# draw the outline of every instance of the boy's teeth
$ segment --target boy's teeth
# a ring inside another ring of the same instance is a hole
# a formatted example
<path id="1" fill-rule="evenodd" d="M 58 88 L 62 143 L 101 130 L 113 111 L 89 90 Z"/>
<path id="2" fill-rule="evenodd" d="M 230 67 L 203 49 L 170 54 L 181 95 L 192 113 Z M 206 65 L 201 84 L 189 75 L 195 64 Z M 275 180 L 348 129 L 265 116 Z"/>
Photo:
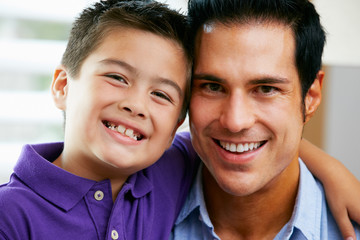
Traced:
<path id="1" fill-rule="evenodd" d="M 108 122 L 106 122 L 105 125 L 110 129 L 114 131 L 116 131 L 131 138 L 135 140 L 140 140 L 141 138 L 141 134 L 137 133 L 134 134 L 134 130 L 132 129 L 126 129 L 126 127 L 122 125 L 120 125 L 116 126 L 115 124 Z"/>
<path id="2" fill-rule="evenodd" d="M 118 125 L 117 130 L 119 132 L 123 134 L 125 133 L 126 128 L 124 126 L 120 125 Z"/>
<path id="3" fill-rule="evenodd" d="M 240 153 L 249 151 L 257 149 L 261 144 L 260 142 L 255 143 L 251 142 L 253 143 L 238 144 L 221 141 L 220 140 L 220 145 L 225 149 L 231 152 L 238 152 Z"/>
<path id="4" fill-rule="evenodd" d="M 131 129 L 126 129 L 125 134 L 127 136 L 132 137 L 133 135 L 133 130 Z"/>

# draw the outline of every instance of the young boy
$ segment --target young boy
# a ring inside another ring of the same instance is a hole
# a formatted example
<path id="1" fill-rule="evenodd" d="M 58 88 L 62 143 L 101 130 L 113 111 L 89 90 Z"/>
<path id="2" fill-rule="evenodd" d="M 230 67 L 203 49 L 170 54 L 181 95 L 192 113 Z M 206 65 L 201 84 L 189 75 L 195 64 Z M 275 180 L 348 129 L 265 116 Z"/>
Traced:
<path id="1" fill-rule="evenodd" d="M 191 67 L 190 54 L 186 51 L 185 17 L 159 3 L 148 3 L 137 1 L 101 1 L 84 10 L 74 24 L 61 66 L 56 69 L 51 88 L 56 106 L 65 112 L 65 142 L 25 146 L 9 183 L 0 188 L 0 239 L 167 239 L 173 224 L 189 189 L 196 166 L 195 157 L 188 135 L 178 135 L 171 147 L 176 130 L 185 118 L 190 81 Z M 171 146 L 164 156 L 163 152 Z"/>
<path id="2" fill-rule="evenodd" d="M 51 88 L 56 106 L 65 112 L 65 143 L 51 143 L 25 146 L 9 183 L 0 187 L 0 239 L 168 239 L 173 224 L 182 206 L 190 186 L 199 161 L 191 145 L 188 134 L 177 135 L 173 141 L 176 130 L 185 117 L 189 93 L 191 61 L 186 44 L 185 20 L 183 16 L 161 4 L 135 1 L 102 1 L 84 10 L 73 26 L 68 45 L 63 57 L 61 66 L 56 69 Z"/>

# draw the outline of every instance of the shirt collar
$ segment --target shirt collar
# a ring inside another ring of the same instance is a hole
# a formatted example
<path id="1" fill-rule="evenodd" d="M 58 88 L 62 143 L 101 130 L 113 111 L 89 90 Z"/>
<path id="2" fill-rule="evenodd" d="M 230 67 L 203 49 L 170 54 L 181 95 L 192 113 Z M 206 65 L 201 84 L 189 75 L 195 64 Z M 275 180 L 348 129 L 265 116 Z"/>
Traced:
<path id="1" fill-rule="evenodd" d="M 15 174 L 28 186 L 35 192 L 44 198 L 58 206 L 66 211 L 68 211 L 76 205 L 88 192 L 92 188 L 99 183 L 95 181 L 80 177 L 70 173 L 58 167 L 52 163 L 61 153 L 63 149 L 63 143 L 48 143 L 44 144 L 26 145 L 23 148 L 18 161 L 14 168 Z M 140 198 L 152 190 L 152 185 L 145 175 L 141 171 L 130 176 L 127 182 L 128 187 L 134 198 Z M 107 182 L 108 186 L 110 186 L 110 180 L 105 180 L 100 182 L 102 183 Z"/>
<path id="2" fill-rule="evenodd" d="M 126 184 L 129 185 L 131 193 L 134 198 L 140 198 L 152 191 L 153 187 L 153 184 L 147 177 L 145 172 L 149 169 L 144 169 L 144 170 L 136 172 L 129 177 Z"/>
<path id="3" fill-rule="evenodd" d="M 321 184 L 316 181 L 311 173 L 304 164 L 301 159 L 299 159 L 300 169 L 300 176 L 298 192 L 292 216 L 290 220 L 286 226 L 288 232 L 292 233 L 295 229 L 301 232 L 303 236 L 307 239 L 320 239 L 321 213 L 323 207 L 323 203 L 322 198 L 323 196 Z"/>
<path id="4" fill-rule="evenodd" d="M 288 239 L 295 230 L 300 232 L 307 239 L 320 239 L 320 231 L 322 204 L 322 193 L 321 186 L 315 180 L 313 176 L 302 161 L 303 160 L 299 159 L 300 169 L 300 176 L 298 193 L 292 216 L 289 222 L 284 227 L 279 234 L 281 234 Z M 193 211 L 199 211 L 199 216 L 207 226 L 213 230 L 214 228 L 210 220 L 205 204 L 202 185 L 202 170 L 203 164 L 200 166 L 193 186 L 175 224 L 177 225 L 186 219 Z M 279 239 L 286 239 L 284 238 L 276 238 Z M 214 232 L 212 233 L 216 236 Z"/>
<path id="5" fill-rule="evenodd" d="M 202 220 L 209 228 L 213 229 L 213 226 L 210 219 L 206 208 L 206 204 L 204 198 L 203 189 L 202 178 L 202 174 L 203 164 L 201 163 L 198 169 L 197 175 L 196 176 L 195 181 L 188 196 L 184 205 L 175 223 L 176 224 L 178 224 L 185 220 L 191 213 L 197 209 L 200 213 L 200 216 L 199 216 Z"/>

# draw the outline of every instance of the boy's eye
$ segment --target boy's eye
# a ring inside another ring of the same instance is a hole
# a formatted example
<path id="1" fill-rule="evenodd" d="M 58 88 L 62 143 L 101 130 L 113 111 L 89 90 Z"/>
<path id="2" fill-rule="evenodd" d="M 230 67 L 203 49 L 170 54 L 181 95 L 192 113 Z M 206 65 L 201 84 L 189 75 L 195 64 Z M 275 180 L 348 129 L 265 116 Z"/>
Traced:
<path id="1" fill-rule="evenodd" d="M 155 96 L 166 100 L 170 102 L 172 102 L 171 98 L 165 93 L 160 91 L 157 91 L 150 93 Z"/>
<path id="2" fill-rule="evenodd" d="M 110 78 L 111 78 L 120 82 L 126 83 L 126 80 L 122 77 L 119 75 L 111 74 L 107 74 L 109 75 L 105 75 Z"/>

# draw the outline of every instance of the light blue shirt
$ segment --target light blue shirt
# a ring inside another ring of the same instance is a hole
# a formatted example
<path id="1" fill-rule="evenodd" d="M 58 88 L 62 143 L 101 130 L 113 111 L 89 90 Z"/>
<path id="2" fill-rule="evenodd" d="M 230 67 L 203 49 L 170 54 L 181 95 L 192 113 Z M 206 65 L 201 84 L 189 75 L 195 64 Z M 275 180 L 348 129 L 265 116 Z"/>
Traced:
<path id="1" fill-rule="evenodd" d="M 290 240 L 342 240 L 341 234 L 326 202 L 323 188 L 320 182 L 314 178 L 300 158 L 300 179 L 298 193 L 293 213 L 291 218 L 274 239 L 279 240 L 289 239 Z M 200 167 L 195 182 L 177 219 L 170 239 L 180 240 L 189 239 L 204 239 L 221 240 L 214 231 L 214 228 L 211 222 L 207 211 L 202 189 L 202 167 Z M 354 223 L 357 239 L 360 239 L 360 229 L 358 225 Z"/>

